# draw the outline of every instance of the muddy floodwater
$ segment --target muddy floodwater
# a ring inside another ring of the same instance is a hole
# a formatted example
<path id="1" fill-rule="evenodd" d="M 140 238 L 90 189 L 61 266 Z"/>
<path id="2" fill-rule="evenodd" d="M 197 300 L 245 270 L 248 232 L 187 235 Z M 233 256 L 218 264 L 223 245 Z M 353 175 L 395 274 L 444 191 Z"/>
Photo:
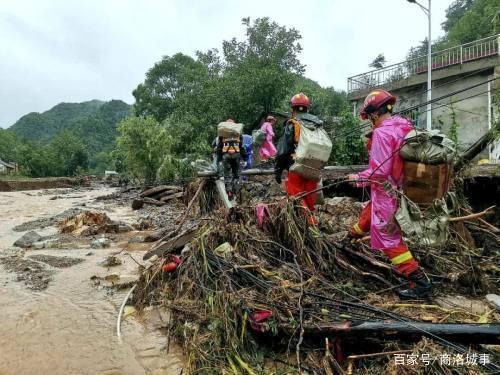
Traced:
<path id="1" fill-rule="evenodd" d="M 65 256 L 84 259 L 61 267 L 46 266 L 52 277 L 46 289 L 37 291 L 27 288 L 26 284 L 17 280 L 17 275 L 0 264 L 0 309 L 1 313 L 0 334 L 0 375 L 19 374 L 180 374 L 182 367 L 182 357 L 179 348 L 172 345 L 168 353 L 166 335 L 141 317 L 128 316 L 122 323 L 122 339 L 117 339 L 116 324 L 119 307 L 127 290 L 119 291 L 97 286 L 91 282 L 91 277 L 108 275 L 110 270 L 97 264 L 105 257 L 120 250 L 120 243 L 115 243 L 108 249 L 92 249 L 86 244 L 68 248 L 28 250 L 23 257 L 33 263 L 50 257 L 29 257 L 35 255 Z M 67 209 L 77 207 L 106 209 L 110 219 L 132 222 L 134 218 L 133 210 L 123 207 L 106 207 L 104 203 L 94 201 L 94 197 L 114 192 L 109 187 L 91 190 L 77 190 L 61 195 L 59 189 L 44 191 L 0 192 L 0 255 L 12 246 L 15 241 L 25 233 L 12 230 L 15 226 L 28 221 L 53 216 Z M 137 266 L 133 260 L 124 256 L 122 265 L 113 268 L 113 272 L 134 272 Z M 35 230 L 41 235 L 56 234 L 54 226 Z M 138 259 L 142 259 L 142 252 L 130 254 Z"/>

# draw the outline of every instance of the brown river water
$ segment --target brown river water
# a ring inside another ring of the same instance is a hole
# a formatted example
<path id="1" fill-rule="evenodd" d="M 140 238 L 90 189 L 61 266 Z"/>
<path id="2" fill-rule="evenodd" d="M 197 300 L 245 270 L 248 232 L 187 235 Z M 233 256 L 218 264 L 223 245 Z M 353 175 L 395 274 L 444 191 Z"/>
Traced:
<path id="1" fill-rule="evenodd" d="M 86 246 L 67 249 L 44 249 L 27 251 L 25 255 L 42 254 L 83 258 L 83 262 L 68 268 L 57 268 L 47 289 L 40 291 L 31 291 L 21 282 L 15 282 L 16 275 L 8 272 L 0 264 L 0 375 L 24 374 L 179 374 L 182 370 L 182 355 L 179 347 L 172 345 L 168 353 L 165 334 L 155 329 L 143 319 L 128 316 L 122 323 L 122 340 L 116 336 L 116 324 L 119 307 L 127 291 L 111 291 L 94 286 L 89 279 L 94 275 L 104 276 L 111 271 L 96 263 L 121 248 L 115 243 L 111 248 L 94 250 Z M 67 194 L 63 199 L 49 200 L 52 196 L 58 194 L 58 189 L 50 190 L 51 194 L 38 195 L 39 191 L 19 192 L 0 192 L 0 253 L 10 247 L 24 233 L 12 231 L 14 226 L 38 218 L 52 216 L 72 207 L 77 207 L 83 203 L 89 206 L 104 208 L 104 203 L 97 203 L 92 200 L 97 196 L 111 193 L 113 189 L 103 188 L 98 190 L 76 191 Z M 112 207 L 107 213 L 112 219 L 132 222 L 135 216 L 131 209 Z M 113 268 L 113 272 L 133 272 L 136 268 L 136 263 L 124 256 L 122 265 Z M 42 235 L 56 234 L 56 228 L 51 227 L 35 231 Z M 143 255 L 137 252 L 133 257 L 140 259 Z"/>

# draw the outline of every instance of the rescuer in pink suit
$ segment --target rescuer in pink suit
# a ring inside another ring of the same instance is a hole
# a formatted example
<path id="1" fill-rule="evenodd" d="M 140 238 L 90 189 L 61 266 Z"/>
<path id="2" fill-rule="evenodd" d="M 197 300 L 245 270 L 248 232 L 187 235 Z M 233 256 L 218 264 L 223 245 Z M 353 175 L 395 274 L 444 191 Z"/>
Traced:
<path id="1" fill-rule="evenodd" d="M 396 100 L 394 96 L 384 90 L 375 90 L 369 94 L 365 100 L 360 114 L 363 119 L 369 119 L 373 125 L 373 131 L 368 169 L 357 174 L 348 176 L 350 180 L 357 181 L 358 186 L 371 186 L 371 221 L 370 225 L 371 247 L 384 252 L 396 269 L 410 281 L 410 288 L 397 291 L 401 298 L 406 299 L 428 298 L 431 293 L 431 285 L 420 268 L 419 264 L 403 241 L 401 231 L 395 217 L 398 206 L 397 194 L 395 190 L 401 190 L 404 174 L 403 161 L 399 154 L 405 137 L 413 127 L 412 123 L 407 119 L 392 115 L 392 110 Z"/>
<path id="2" fill-rule="evenodd" d="M 262 125 L 260 130 L 266 134 L 266 139 L 263 144 L 259 151 L 259 155 L 261 160 L 269 159 L 275 156 L 278 151 L 273 143 L 274 133 L 273 126 L 276 122 L 276 119 L 272 116 L 268 116 L 265 121 Z"/>

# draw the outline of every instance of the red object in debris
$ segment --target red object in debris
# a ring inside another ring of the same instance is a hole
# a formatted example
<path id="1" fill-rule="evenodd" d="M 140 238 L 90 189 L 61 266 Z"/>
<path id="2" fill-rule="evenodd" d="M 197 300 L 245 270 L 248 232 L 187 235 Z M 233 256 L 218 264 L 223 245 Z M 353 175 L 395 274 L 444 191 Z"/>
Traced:
<path id="1" fill-rule="evenodd" d="M 178 265 L 177 263 L 173 262 L 169 262 L 169 263 L 164 264 L 162 268 L 163 272 L 167 272 L 168 273 L 173 271 L 177 269 Z"/>
<path id="2" fill-rule="evenodd" d="M 170 259 L 172 259 L 170 260 L 178 265 L 180 265 L 182 262 L 182 260 L 180 256 L 176 255 L 171 255 Z"/>
<path id="3" fill-rule="evenodd" d="M 250 324 L 253 330 L 257 331 L 258 332 L 265 332 L 269 330 L 269 326 L 265 323 L 268 318 L 272 315 L 271 311 L 259 309 L 255 309 L 250 315 L 249 318 Z"/>

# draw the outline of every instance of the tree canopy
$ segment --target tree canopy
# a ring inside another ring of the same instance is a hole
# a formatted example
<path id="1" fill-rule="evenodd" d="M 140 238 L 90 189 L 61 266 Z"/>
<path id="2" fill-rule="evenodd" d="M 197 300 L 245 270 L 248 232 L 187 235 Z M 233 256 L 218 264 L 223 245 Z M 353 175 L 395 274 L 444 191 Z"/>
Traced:
<path id="1" fill-rule="evenodd" d="M 288 111 L 290 98 L 298 92 L 303 92 L 312 99 L 311 112 L 327 119 L 347 114 L 345 93 L 336 91 L 333 87 L 324 87 L 304 76 L 305 66 L 300 62 L 301 36 L 296 29 L 280 25 L 266 17 L 253 20 L 244 17 L 241 24 L 245 29 L 245 37 L 241 39 L 234 38 L 222 41 L 221 49 L 212 48 L 206 51 L 197 51 L 194 57 L 179 53 L 165 56 L 147 71 L 144 80 L 132 91 L 135 98 L 131 116 L 130 106 L 120 101 L 103 102 L 95 101 L 73 104 L 63 103 L 44 113 L 32 113 L 19 120 L 9 133 L 0 133 L 0 154 L 15 155 L 25 172 L 34 176 L 73 174 L 83 171 L 100 172 L 108 168 L 124 168 L 131 175 L 145 182 L 178 176 L 189 172 L 185 161 L 201 157 L 209 158 L 212 151 L 210 145 L 216 134 L 216 125 L 229 117 L 246 124 L 245 132 L 249 133 L 259 125 L 265 115 L 273 110 Z M 9 146 L 12 136 L 16 139 L 17 148 Z M 354 122 L 349 119 L 342 124 L 348 126 Z"/>
<path id="2" fill-rule="evenodd" d="M 444 49 L 490 36 L 500 32 L 500 5 L 499 0 L 454 0 L 446 10 L 446 19 L 441 25 L 445 32 L 444 36 L 432 42 L 432 48 L 434 51 Z M 427 54 L 427 38 L 419 45 L 410 49 L 407 55 L 407 59 L 410 59 Z"/>
<path id="3" fill-rule="evenodd" d="M 233 39 L 222 41 L 222 50 L 212 49 L 205 52 L 197 51 L 196 59 L 179 53 L 172 56 L 166 56 L 147 72 L 145 81 L 132 92 L 136 100 L 134 111 L 137 116 L 152 116 L 164 125 L 172 137 L 172 153 L 182 158 L 190 155 L 205 156 L 210 154 L 209 146 L 216 132 L 216 124 L 228 118 L 232 118 L 247 125 L 245 129 L 248 133 L 258 125 L 264 115 L 273 110 L 287 110 L 290 97 L 301 90 L 311 97 L 313 103 L 312 112 L 324 116 L 334 116 L 339 114 L 345 102 L 345 96 L 331 88 L 324 88 L 315 82 L 304 77 L 305 66 L 300 62 L 299 55 L 302 49 L 300 43 L 301 35 L 297 30 L 280 25 L 267 18 L 260 18 L 253 21 L 244 17 L 242 24 L 246 31 L 246 37 L 242 40 Z"/>
<path id="4" fill-rule="evenodd" d="M 379 69 L 384 67 L 386 63 L 386 59 L 383 53 L 380 53 L 368 66 L 377 69 Z"/>

